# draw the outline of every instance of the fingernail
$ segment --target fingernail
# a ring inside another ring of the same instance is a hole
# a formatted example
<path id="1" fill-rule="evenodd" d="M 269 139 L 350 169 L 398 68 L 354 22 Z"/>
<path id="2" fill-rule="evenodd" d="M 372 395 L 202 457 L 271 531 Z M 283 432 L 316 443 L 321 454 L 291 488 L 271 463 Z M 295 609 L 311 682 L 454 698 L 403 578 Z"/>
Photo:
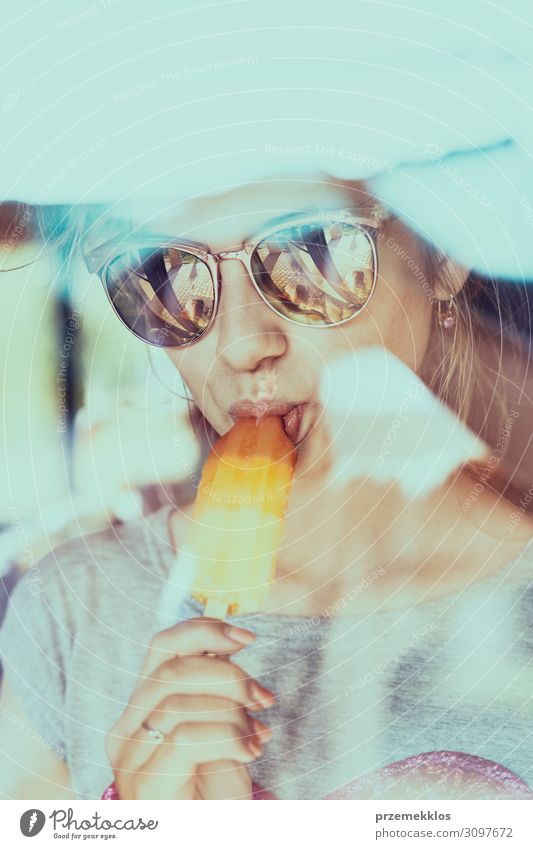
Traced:
<path id="1" fill-rule="evenodd" d="M 260 739 L 262 740 L 268 736 L 269 740 L 272 735 L 272 729 L 262 721 L 256 718 L 252 719 L 252 726 L 255 732 L 260 735 Z"/>
<path id="2" fill-rule="evenodd" d="M 255 635 L 251 632 L 241 628 L 234 626 L 230 625 L 226 625 L 224 629 L 225 634 L 231 639 L 244 644 L 247 645 L 255 640 Z"/>
<path id="3" fill-rule="evenodd" d="M 275 697 L 273 693 L 260 685 L 256 682 L 252 682 L 251 686 L 252 696 L 259 702 L 263 704 L 270 704 L 275 701 Z"/>
<path id="4" fill-rule="evenodd" d="M 259 742 L 256 739 L 248 741 L 248 747 L 251 752 L 255 757 L 259 757 L 263 753 L 263 749 Z"/>

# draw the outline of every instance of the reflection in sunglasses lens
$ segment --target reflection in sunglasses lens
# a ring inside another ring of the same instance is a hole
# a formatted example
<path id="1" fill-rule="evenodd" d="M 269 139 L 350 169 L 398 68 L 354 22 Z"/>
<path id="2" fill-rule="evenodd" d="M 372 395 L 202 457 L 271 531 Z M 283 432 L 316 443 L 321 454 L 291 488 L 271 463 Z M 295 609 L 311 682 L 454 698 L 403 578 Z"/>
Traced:
<path id="1" fill-rule="evenodd" d="M 109 265 L 106 277 L 107 290 L 116 312 L 129 329 L 145 341 L 160 347 L 176 347 L 197 340 L 207 327 L 212 316 L 215 304 L 215 290 L 208 266 L 192 254 L 177 248 L 165 247 L 132 250 L 120 255 Z"/>
<path id="2" fill-rule="evenodd" d="M 256 281 L 264 296 L 279 313 L 300 323 L 310 325 L 326 325 L 339 323 L 356 315 L 366 304 L 373 290 L 375 279 L 374 253 L 370 236 L 362 227 L 343 221 L 337 221 L 326 225 L 314 224 L 284 229 L 274 233 L 259 244 L 252 256 L 252 267 Z"/>

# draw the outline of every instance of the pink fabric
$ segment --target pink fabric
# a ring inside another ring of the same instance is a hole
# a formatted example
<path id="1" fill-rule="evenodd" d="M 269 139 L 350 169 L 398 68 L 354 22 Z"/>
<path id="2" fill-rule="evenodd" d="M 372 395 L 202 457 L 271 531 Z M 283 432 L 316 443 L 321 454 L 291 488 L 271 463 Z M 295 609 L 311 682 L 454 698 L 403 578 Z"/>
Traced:
<path id="1" fill-rule="evenodd" d="M 101 797 L 102 800 L 119 800 L 118 792 L 115 781 L 107 786 L 103 793 Z"/>
<path id="2" fill-rule="evenodd" d="M 493 761 L 469 754 L 444 750 L 418 754 L 391 764 L 366 776 L 347 783 L 324 798 L 328 800 L 346 800 L 376 797 L 392 783 L 396 784 L 414 778 L 420 781 L 426 777 L 433 783 L 452 784 L 458 795 L 467 798 L 469 788 L 479 791 L 480 787 L 490 799 L 533 799 L 533 793 L 525 782 L 517 775 L 505 767 Z M 276 797 L 254 782 L 252 788 L 252 800 L 276 800 Z M 101 798 L 115 800 L 120 799 L 114 781 L 105 790 Z"/>
<path id="3" fill-rule="evenodd" d="M 533 799 L 533 794 L 527 784 L 518 776 L 502 765 L 484 758 L 464 753 L 443 750 L 418 754 L 388 765 L 381 769 L 346 784 L 324 798 L 342 800 L 364 798 L 372 798 L 391 785 L 406 782 L 411 778 L 423 782 L 425 777 L 433 784 L 437 784 L 436 797 L 438 799 L 438 782 L 443 787 L 452 785 L 457 796 L 468 798 L 469 789 L 482 790 L 484 795 L 490 798 Z"/>
<path id="4" fill-rule="evenodd" d="M 267 791 L 259 785 L 253 782 L 252 789 L 252 800 L 274 800 L 278 799 L 274 795 Z"/>

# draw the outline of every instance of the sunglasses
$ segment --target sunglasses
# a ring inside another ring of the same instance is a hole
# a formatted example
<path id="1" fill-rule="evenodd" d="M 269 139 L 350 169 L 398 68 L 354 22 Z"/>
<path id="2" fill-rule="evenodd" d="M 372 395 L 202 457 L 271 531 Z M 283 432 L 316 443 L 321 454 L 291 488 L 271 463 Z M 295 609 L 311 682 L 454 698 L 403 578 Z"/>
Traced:
<path id="1" fill-rule="evenodd" d="M 338 326 L 356 317 L 369 302 L 375 288 L 377 277 L 376 233 L 388 215 L 381 206 L 364 215 L 351 209 L 330 210 L 297 215 L 246 240 L 240 250 L 211 253 L 207 246 L 199 243 L 154 236 L 113 239 L 86 253 L 85 260 L 88 270 L 100 277 L 112 306 L 119 318 L 134 335 L 150 345 L 166 348 L 180 348 L 194 343 L 203 338 L 214 322 L 220 298 L 220 277 L 217 264 L 223 259 L 240 259 L 263 301 L 278 315 L 295 324 L 308 327 Z"/>

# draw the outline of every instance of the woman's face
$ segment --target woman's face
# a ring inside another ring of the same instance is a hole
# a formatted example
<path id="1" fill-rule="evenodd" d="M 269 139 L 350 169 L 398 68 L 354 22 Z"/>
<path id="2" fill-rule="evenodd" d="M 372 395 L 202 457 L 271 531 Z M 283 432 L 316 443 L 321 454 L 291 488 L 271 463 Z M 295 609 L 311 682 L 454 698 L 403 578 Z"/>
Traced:
<path id="1" fill-rule="evenodd" d="M 338 327 L 311 328 L 290 323 L 267 306 L 256 290 L 243 264 L 238 259 L 222 259 L 219 266 L 221 285 L 218 313 L 212 326 L 203 338 L 188 348 L 167 351 L 205 417 L 221 436 L 236 423 L 232 407 L 240 402 L 256 399 L 265 379 L 274 381 L 275 402 L 303 405 L 299 433 L 299 473 L 318 474 L 325 447 L 319 400 L 319 380 L 336 359 L 360 348 L 375 345 L 385 347 L 415 371 L 419 369 L 428 344 L 432 308 L 427 287 L 422 285 L 419 269 L 425 269 L 420 245 L 397 219 L 386 221 L 377 241 L 379 275 L 373 296 L 358 316 Z M 368 198 L 360 184 L 341 185 L 321 179 L 302 181 L 279 181 L 248 185 L 221 196 L 195 200 L 171 217 L 152 222 L 154 227 L 207 244 L 213 252 L 238 248 L 249 233 L 259 231 L 269 219 L 297 209 L 360 207 Z"/>

